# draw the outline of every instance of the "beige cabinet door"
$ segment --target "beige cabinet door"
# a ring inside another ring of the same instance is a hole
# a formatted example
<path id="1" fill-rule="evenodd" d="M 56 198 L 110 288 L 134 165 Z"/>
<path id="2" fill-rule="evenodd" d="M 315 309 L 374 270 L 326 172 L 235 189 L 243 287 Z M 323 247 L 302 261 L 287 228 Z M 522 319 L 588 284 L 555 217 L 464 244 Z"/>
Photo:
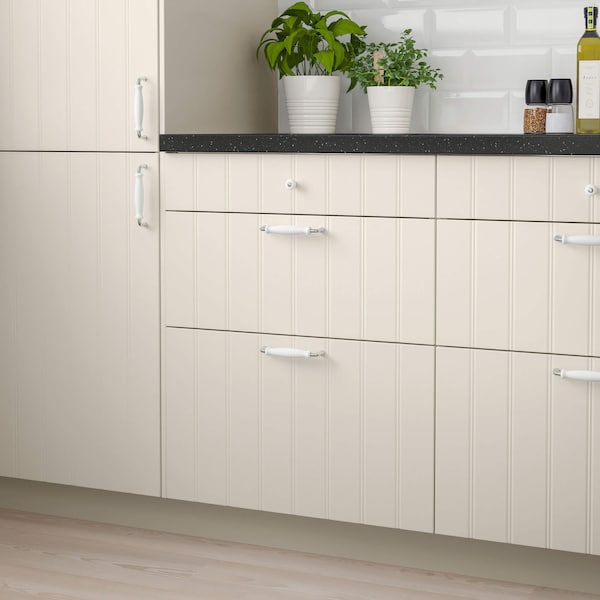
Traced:
<path id="1" fill-rule="evenodd" d="M 566 378 L 579 375 L 600 380 L 600 360 L 579 357 L 450 348 L 437 348 L 436 353 L 436 461 L 435 520 L 437 533 L 600 555 L 600 384 Z M 552 375 L 556 368 L 565 378 Z"/>
<path id="2" fill-rule="evenodd" d="M 166 154 L 161 163 L 162 196 L 166 210 L 195 211 L 337 215 L 433 218 L 435 214 L 435 157 L 412 155 L 363 155 L 289 154 L 199 153 L 195 154 Z"/>
<path id="3" fill-rule="evenodd" d="M 600 245 L 600 226 L 580 223 L 546 223 L 486 221 L 439 220 L 437 232 L 437 344 L 441 345 L 593 356 L 600 356 Z"/>
<path id="4" fill-rule="evenodd" d="M 158 0 L 0 0 L 0 150 L 143 151 L 158 151 L 159 114 L 158 69 Z M 141 137 L 137 136 L 134 114 L 137 92 L 143 108 Z"/>
<path id="5" fill-rule="evenodd" d="M 431 532 L 433 528 L 433 347 L 167 328 L 165 353 L 164 462 L 164 494 L 171 498 Z M 279 355 L 294 351 L 315 352 L 311 359 Z"/>
<path id="6" fill-rule="evenodd" d="M 159 413 L 158 156 L 146 154 L 41 153 L 0 153 L 0 475 L 151 495 L 160 495 Z M 135 221 L 134 194 L 137 167 L 145 162 L 149 168 L 143 170 L 145 228 Z"/>
<path id="7" fill-rule="evenodd" d="M 434 331 L 434 293 L 435 233 L 433 220 L 211 213 L 166 212 L 165 280 L 166 324 L 172 326 L 384 341 L 432 344 Z"/>
<path id="8" fill-rule="evenodd" d="M 572 222 L 600 222 L 600 158 L 585 156 L 557 156 L 553 157 L 529 156 L 438 156 L 437 161 L 438 190 L 437 197 L 437 217 L 442 218 L 537 221 Z"/>

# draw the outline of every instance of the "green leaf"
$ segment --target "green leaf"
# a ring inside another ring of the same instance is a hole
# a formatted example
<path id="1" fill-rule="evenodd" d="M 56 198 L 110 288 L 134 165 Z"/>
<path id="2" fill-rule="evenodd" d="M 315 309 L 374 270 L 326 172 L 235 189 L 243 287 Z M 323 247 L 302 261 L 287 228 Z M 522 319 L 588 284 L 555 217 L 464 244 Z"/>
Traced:
<path id="1" fill-rule="evenodd" d="M 322 51 L 316 52 L 314 56 L 317 61 L 323 66 L 327 73 L 331 74 L 334 70 L 335 54 L 333 50 Z"/>
<path id="2" fill-rule="evenodd" d="M 299 14 L 297 13 L 309 15 L 312 14 L 312 10 L 306 3 L 301 1 L 294 4 L 287 8 L 281 15 Z"/>
<path id="3" fill-rule="evenodd" d="M 293 32 L 290 36 L 286 38 L 284 42 L 284 46 L 286 51 L 291 54 L 293 50 L 294 45 L 296 44 L 299 39 L 307 34 L 307 30 L 301 28 Z"/>
<path id="4" fill-rule="evenodd" d="M 345 35 L 354 34 L 360 36 L 366 35 L 364 28 L 358 25 L 354 22 L 348 19 L 341 19 L 336 21 L 335 21 L 330 29 L 335 37 L 339 37 Z"/>
<path id="5" fill-rule="evenodd" d="M 268 64 L 273 71 L 275 69 L 279 58 L 281 54 L 284 49 L 284 42 L 273 42 L 265 46 L 265 54 Z"/>

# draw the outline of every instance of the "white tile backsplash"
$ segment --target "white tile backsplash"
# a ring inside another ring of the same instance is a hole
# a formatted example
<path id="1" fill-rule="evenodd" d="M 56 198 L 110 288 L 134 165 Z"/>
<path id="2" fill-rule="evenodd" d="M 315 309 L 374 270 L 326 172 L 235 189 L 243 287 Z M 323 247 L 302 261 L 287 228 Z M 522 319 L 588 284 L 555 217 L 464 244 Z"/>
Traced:
<path id="1" fill-rule="evenodd" d="M 521 133 L 525 80 L 568 76 L 575 84 L 576 62 L 576 46 L 584 26 L 582 9 L 589 3 L 585 0 L 308 0 L 315 11 L 343 10 L 359 23 L 366 26 L 371 41 L 395 41 L 402 29 L 411 28 L 418 45 L 430 49 L 430 63 L 443 69 L 445 75 L 436 92 L 422 87 L 416 96 L 412 132 L 475 133 Z M 359 89 L 342 97 L 337 132 L 368 132 L 370 128 L 367 100 Z M 295 0 L 279 0 L 279 10 L 283 10 Z M 286 120 L 281 111 L 280 130 L 287 131 Z"/>

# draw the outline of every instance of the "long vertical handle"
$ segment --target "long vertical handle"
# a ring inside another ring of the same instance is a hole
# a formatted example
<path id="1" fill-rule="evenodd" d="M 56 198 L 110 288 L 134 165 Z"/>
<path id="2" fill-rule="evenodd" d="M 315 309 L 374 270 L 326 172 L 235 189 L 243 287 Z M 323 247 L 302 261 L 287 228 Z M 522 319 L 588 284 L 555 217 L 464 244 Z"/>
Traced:
<path id="1" fill-rule="evenodd" d="M 144 106 L 143 99 L 143 89 L 142 82 L 148 81 L 146 77 L 139 77 L 136 82 L 134 98 L 134 121 L 137 137 L 141 139 L 147 139 L 147 136 L 142 135 L 143 127 Z"/>
<path id="2" fill-rule="evenodd" d="M 137 169 L 135 179 L 134 199 L 135 211 L 135 217 L 138 225 L 142 227 L 147 227 L 147 223 L 143 223 L 144 201 L 144 190 L 142 169 L 148 169 L 148 164 L 140 164 Z"/>

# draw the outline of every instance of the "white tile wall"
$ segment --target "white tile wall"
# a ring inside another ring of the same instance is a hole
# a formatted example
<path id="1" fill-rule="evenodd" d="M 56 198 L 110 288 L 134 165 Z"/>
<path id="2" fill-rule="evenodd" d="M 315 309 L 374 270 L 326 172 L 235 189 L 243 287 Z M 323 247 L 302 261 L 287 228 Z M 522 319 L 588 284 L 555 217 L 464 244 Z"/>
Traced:
<path id="1" fill-rule="evenodd" d="M 575 82 L 577 42 L 583 30 L 583 7 L 591 3 L 583 0 L 307 0 L 314 10 L 324 11 L 338 9 L 346 12 L 359 23 L 366 26 L 371 40 L 394 41 L 403 29 L 411 27 L 419 46 L 430 49 L 430 63 L 441 68 L 446 76 L 435 92 L 423 87 L 418 93 L 412 127 L 413 132 L 482 133 L 521 133 L 525 80 L 567 76 Z M 356 90 L 342 98 L 337 131 L 342 132 L 370 132 L 370 125 L 367 102 L 360 90 Z M 280 106 L 280 131 L 287 131 L 286 111 Z M 284 10 L 294 0 L 279 0 L 279 10 Z"/>

